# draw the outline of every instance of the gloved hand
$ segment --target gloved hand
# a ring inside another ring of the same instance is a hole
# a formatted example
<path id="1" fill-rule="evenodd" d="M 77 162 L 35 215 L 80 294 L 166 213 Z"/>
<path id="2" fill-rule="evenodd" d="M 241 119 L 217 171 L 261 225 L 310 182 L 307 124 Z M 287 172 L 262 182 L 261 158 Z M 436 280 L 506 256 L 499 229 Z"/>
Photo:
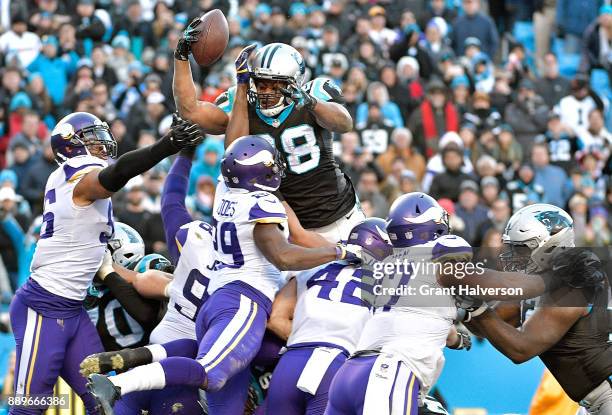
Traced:
<path id="1" fill-rule="evenodd" d="M 200 129 L 198 125 L 183 119 L 174 113 L 171 128 L 169 133 L 171 142 L 178 149 L 182 149 L 188 147 L 195 147 L 203 141 L 203 137 Z"/>
<path id="2" fill-rule="evenodd" d="M 318 101 L 317 99 L 306 91 L 298 87 L 294 84 L 290 84 L 285 88 L 281 89 L 281 91 L 286 98 L 294 102 L 296 110 L 303 107 L 312 112 Z"/>
<path id="3" fill-rule="evenodd" d="M 361 247 L 352 244 L 348 245 L 341 243 L 336 244 L 336 260 L 344 260 L 352 264 L 361 264 L 362 261 L 361 256 Z"/>
<path id="4" fill-rule="evenodd" d="M 248 64 L 248 59 L 250 55 L 255 48 L 257 44 L 251 44 L 242 49 L 235 61 L 236 74 L 237 84 L 248 84 L 250 80 L 250 74 Z"/>
<path id="5" fill-rule="evenodd" d="M 114 272 L 112 257 L 109 249 L 106 249 L 102 262 L 96 275 L 102 282 L 110 273 Z"/>
<path id="6" fill-rule="evenodd" d="M 593 251 L 585 248 L 556 248 L 553 252 L 551 263 L 553 276 L 560 279 L 563 285 L 575 288 L 595 287 L 604 283 L 607 277 L 604 270 L 602 262 Z"/>
<path id="7" fill-rule="evenodd" d="M 456 327 L 457 333 L 459 337 L 459 342 L 453 346 L 449 346 L 450 349 L 459 350 L 463 349 L 467 351 L 471 350 L 472 343 L 470 334 L 465 328 L 461 327 Z"/>
<path id="8" fill-rule="evenodd" d="M 191 52 L 191 43 L 197 41 L 201 33 L 201 30 L 197 28 L 201 21 L 199 17 L 195 17 L 189 24 L 184 31 L 181 37 L 178 42 L 177 46 L 174 52 L 174 57 L 178 60 L 187 61 Z"/>
<path id="9" fill-rule="evenodd" d="M 459 321 L 468 322 L 474 317 L 478 316 L 483 313 L 489 308 L 486 302 L 480 299 L 469 296 L 459 295 L 455 295 L 455 304 L 458 309 Z"/>

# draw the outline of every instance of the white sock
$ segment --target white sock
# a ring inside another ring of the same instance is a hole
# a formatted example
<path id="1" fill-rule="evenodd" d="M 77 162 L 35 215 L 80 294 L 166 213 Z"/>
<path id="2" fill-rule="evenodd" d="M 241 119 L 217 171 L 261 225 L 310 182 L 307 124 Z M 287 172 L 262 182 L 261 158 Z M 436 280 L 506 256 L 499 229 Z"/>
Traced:
<path id="1" fill-rule="evenodd" d="M 148 348 L 152 355 L 152 362 L 158 362 L 168 357 L 166 351 L 162 345 L 158 344 L 151 344 L 143 347 Z"/>
<path id="2" fill-rule="evenodd" d="M 162 389 L 164 388 L 166 383 L 163 368 L 158 362 L 146 365 L 137 367 L 125 373 L 114 376 L 110 376 L 109 379 L 114 385 L 120 387 L 122 396 L 128 393 L 139 391 Z"/>

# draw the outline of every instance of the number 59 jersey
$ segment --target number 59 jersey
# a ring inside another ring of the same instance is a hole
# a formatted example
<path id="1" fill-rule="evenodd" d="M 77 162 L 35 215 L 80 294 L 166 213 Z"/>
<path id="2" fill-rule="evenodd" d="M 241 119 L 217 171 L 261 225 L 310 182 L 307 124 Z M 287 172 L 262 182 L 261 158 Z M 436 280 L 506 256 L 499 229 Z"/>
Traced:
<path id="1" fill-rule="evenodd" d="M 362 300 L 361 287 L 361 268 L 342 262 L 332 262 L 307 271 L 300 272 L 296 277 L 297 287 L 297 301 L 294 312 L 292 330 L 287 342 L 287 346 L 307 345 L 335 346 L 342 348 L 350 354 L 354 352 L 363 328 L 370 317 L 371 313 L 367 303 Z"/>
<path id="2" fill-rule="evenodd" d="M 238 189 L 228 188 L 222 180 L 217 186 L 213 208 L 213 216 L 215 228 L 214 245 L 217 261 L 215 278 L 211 282 L 209 291 L 210 295 L 219 288 L 233 281 L 241 281 L 256 289 L 273 301 L 282 279 L 280 271 L 272 264 L 266 258 L 256 245 L 252 234 L 257 223 L 272 223 L 281 225 L 288 238 L 287 215 L 283 205 L 275 195 L 265 191 L 249 192 Z"/>
<path id="3" fill-rule="evenodd" d="M 317 123 L 315 116 L 305 108 L 296 109 L 294 104 L 290 104 L 276 117 L 268 117 L 262 114 L 255 103 L 250 102 L 248 110 L 249 118 L 249 133 L 263 136 L 277 148 L 287 168 L 279 189 L 280 194 L 294 210 L 304 228 L 309 229 L 326 226 L 346 215 L 356 205 L 356 197 L 352 183 L 339 168 L 333 157 L 331 135 Z M 317 78 L 307 83 L 303 88 L 320 101 L 344 104 L 344 98 L 341 91 L 330 79 Z M 228 114 L 232 110 L 235 92 L 235 88 L 231 88 L 227 92 L 221 95 L 216 102 L 219 107 Z"/>
<path id="4" fill-rule="evenodd" d="M 151 343 L 160 344 L 183 338 L 196 339 L 195 322 L 198 311 L 209 295 L 208 290 L 210 282 L 214 278 L 215 256 L 213 241 L 214 228 L 210 224 L 200 221 L 193 221 L 180 227 L 175 236 L 180 255 L 177 265 L 174 272 L 174 277 L 169 286 L 169 301 L 166 313 L 161 321 L 151 334 L 150 339 Z"/>
<path id="5" fill-rule="evenodd" d="M 87 206 L 77 206 L 73 201 L 73 191 L 81 179 L 90 171 L 107 167 L 104 160 L 87 155 L 70 158 L 51 174 L 45 188 L 43 222 L 40 238 L 37 244 L 31 267 L 31 278 L 51 293 L 62 297 L 80 301 L 86 297 L 87 290 L 102 261 L 107 242 L 114 232 L 112 216 L 112 204 L 110 198 L 97 200 Z"/>

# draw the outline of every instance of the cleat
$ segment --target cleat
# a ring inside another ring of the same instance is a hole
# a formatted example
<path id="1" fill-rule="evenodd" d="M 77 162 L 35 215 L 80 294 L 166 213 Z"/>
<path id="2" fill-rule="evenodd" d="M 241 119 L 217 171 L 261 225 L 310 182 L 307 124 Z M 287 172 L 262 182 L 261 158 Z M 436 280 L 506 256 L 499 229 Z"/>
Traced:
<path id="1" fill-rule="evenodd" d="M 93 374 L 88 377 L 87 388 L 93 396 L 98 404 L 97 408 L 101 415 L 114 415 L 113 405 L 117 400 L 121 398 L 121 389 L 113 384 L 106 376 L 98 374 Z"/>
<path id="2" fill-rule="evenodd" d="M 123 355 L 122 357 L 122 351 L 114 351 L 112 352 L 106 352 L 94 354 L 87 357 L 80 363 L 80 373 L 85 377 L 94 374 L 109 373 L 107 372 L 114 371 L 120 374 L 130 368 L 125 366 L 125 360 Z"/>

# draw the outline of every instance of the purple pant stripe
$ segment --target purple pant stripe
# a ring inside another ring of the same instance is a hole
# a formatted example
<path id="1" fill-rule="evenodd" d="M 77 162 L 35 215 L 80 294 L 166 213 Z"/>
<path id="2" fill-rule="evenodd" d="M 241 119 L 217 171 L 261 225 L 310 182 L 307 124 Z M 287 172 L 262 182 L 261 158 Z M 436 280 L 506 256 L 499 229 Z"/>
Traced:
<path id="1" fill-rule="evenodd" d="M 392 411 L 393 405 L 393 396 L 395 389 L 397 381 L 401 366 L 401 362 L 398 362 L 396 370 L 394 377 L 394 379 L 389 396 L 389 413 L 393 412 Z"/>

